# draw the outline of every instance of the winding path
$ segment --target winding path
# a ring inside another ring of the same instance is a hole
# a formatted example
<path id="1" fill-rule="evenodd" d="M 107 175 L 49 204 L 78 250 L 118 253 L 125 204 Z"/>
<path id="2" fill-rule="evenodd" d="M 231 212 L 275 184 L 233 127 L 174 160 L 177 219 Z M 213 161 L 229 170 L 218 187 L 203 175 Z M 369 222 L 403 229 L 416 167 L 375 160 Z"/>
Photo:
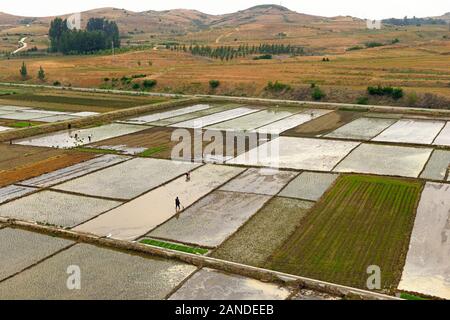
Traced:
<path id="1" fill-rule="evenodd" d="M 15 54 L 21 51 L 26 49 L 28 46 L 28 44 L 24 41 L 28 38 L 26 37 L 25 37 L 21 39 L 20 38 L 19 43 L 20 47 L 11 53 L 14 54 Z"/>

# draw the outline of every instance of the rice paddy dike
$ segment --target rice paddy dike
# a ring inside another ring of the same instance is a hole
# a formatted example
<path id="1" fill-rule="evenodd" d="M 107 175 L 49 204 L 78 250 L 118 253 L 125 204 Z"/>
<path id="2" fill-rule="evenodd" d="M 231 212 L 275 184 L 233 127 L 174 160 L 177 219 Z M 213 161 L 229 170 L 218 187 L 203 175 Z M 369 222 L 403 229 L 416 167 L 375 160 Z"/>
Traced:
<path id="1" fill-rule="evenodd" d="M 414 296 L 445 299 L 449 297 L 448 237 L 449 201 L 449 116 L 427 112 L 362 108 L 351 110 L 328 105 L 283 104 L 279 102 L 192 98 L 85 116 L 68 129 L 66 119 L 22 129 L 17 137 L 0 146 L 0 251 L 5 262 L 0 268 L 0 298 L 48 298 L 81 299 L 100 297 L 115 299 L 307 299 L 309 294 L 315 299 L 345 298 L 350 293 L 379 299 Z M 90 272 L 91 284 L 76 294 L 65 292 L 65 269 L 59 270 L 69 261 L 74 261 Z M 173 160 L 171 151 L 181 143 L 171 136 L 178 130 L 203 137 L 199 150 L 193 150 L 187 141 L 189 157 Z M 244 148 L 230 147 L 225 139 L 218 144 L 228 153 L 221 155 L 210 147 L 209 132 L 224 137 L 231 133 L 248 137 Z M 368 270 L 372 266 L 380 267 L 381 288 L 367 288 Z M 19 106 L 5 106 L 4 114 L 27 113 L 42 114 Z M 95 271 L 105 264 L 109 266 L 102 275 Z M 107 277 L 117 279 L 117 285 L 108 285 Z M 280 282 L 281 274 L 295 281 Z M 278 147 L 276 156 L 264 152 Z M 214 285 L 214 289 L 209 295 L 204 289 Z M 65 116 L 44 114 L 46 118 Z M 306 289 L 299 289 L 300 278 Z"/>

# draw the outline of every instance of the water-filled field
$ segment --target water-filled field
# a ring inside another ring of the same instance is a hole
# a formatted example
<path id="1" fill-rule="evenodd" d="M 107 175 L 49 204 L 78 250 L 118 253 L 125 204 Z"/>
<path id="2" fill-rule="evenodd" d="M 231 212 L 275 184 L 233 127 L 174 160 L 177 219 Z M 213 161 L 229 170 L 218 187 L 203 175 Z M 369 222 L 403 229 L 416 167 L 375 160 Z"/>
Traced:
<path id="1" fill-rule="evenodd" d="M 179 197 L 182 207 L 187 208 L 206 195 L 231 179 L 243 171 L 244 169 L 225 166 L 208 165 L 208 164 L 197 169 L 191 172 L 191 178 L 188 182 L 184 176 L 170 182 L 139 197 L 76 228 L 77 231 L 89 232 L 95 234 L 105 236 L 109 235 L 113 238 L 124 240 L 133 240 L 144 235 L 176 214 L 175 201 L 176 197 Z"/>
<path id="2" fill-rule="evenodd" d="M 276 170 L 263 168 L 260 169 L 256 168 L 251 168 L 246 171 L 222 187 L 221 190 L 239 192 L 260 194 L 267 195 L 275 195 L 291 180 L 298 174 L 297 172 Z"/>
<path id="3" fill-rule="evenodd" d="M 199 201 L 183 212 L 161 226 L 152 231 L 148 236 L 171 240 L 206 247 L 215 247 L 221 244 L 225 239 L 231 235 L 244 223 L 262 207 L 270 198 L 269 196 L 241 193 L 219 191 L 215 191 Z"/>
<path id="4" fill-rule="evenodd" d="M 3 280 L 29 267 L 43 259 L 74 243 L 68 240 L 48 236 L 36 233 L 15 229 L 5 228 L 0 230 L 0 255 L 2 258 L 2 262 L 0 265 L 0 280 Z"/>
<path id="5" fill-rule="evenodd" d="M 338 177 L 338 174 L 326 173 L 306 172 L 302 173 L 290 183 L 280 192 L 279 196 L 301 199 L 312 201 L 318 201 L 327 190 L 335 181 Z"/>
<path id="6" fill-rule="evenodd" d="M 399 143 L 424 144 L 431 144 L 444 126 L 446 122 L 440 121 L 414 120 L 404 119 L 406 120 L 400 120 L 372 140 L 377 141 Z"/>
<path id="7" fill-rule="evenodd" d="M 281 168 L 307 170 L 330 171 L 350 152 L 360 144 L 356 142 L 348 142 L 319 139 L 300 138 L 290 137 L 280 137 L 269 142 L 261 146 L 235 158 L 227 163 L 254 166 L 278 167 Z"/>
<path id="8" fill-rule="evenodd" d="M 19 140 L 13 142 L 16 144 L 56 148 L 71 148 L 88 144 L 136 132 L 147 129 L 144 126 L 114 123 L 112 124 L 77 130 L 68 130 L 26 138 Z"/>
<path id="9" fill-rule="evenodd" d="M 396 122 L 392 119 L 370 118 L 361 118 L 353 121 L 337 129 L 331 133 L 326 135 L 326 137 L 333 138 L 351 139 L 360 140 L 369 140 L 373 138 L 379 134 L 384 130 Z"/>
<path id="10" fill-rule="evenodd" d="M 274 284 L 267 283 L 237 275 L 226 274 L 209 268 L 204 268 L 196 273 L 183 284 L 169 299 L 172 300 L 283 300 L 288 298 L 290 294 L 290 290 L 278 286 Z"/>
<path id="11" fill-rule="evenodd" d="M 433 150 L 428 148 L 419 148 L 368 144 L 362 144 L 348 156 L 336 167 L 334 171 L 339 172 L 366 173 L 370 174 L 387 175 L 407 177 L 418 177 L 430 156 Z"/>
<path id="12" fill-rule="evenodd" d="M 450 299 L 450 268 L 449 264 L 450 258 L 450 184 L 427 183 L 422 194 L 420 202 L 417 211 L 417 215 L 411 237 L 410 247 L 407 256 L 399 289 L 414 292 Z"/>
<path id="13" fill-rule="evenodd" d="M 55 255 L 35 266 L 0 284 L 0 299 L 45 299 L 49 300 L 66 299 L 80 299 L 93 300 L 104 299 L 108 300 L 133 299 L 163 299 L 187 277 L 196 270 L 195 266 L 172 260 L 165 260 L 158 258 L 149 258 L 85 244 L 78 244 Z M 67 270 L 69 266 L 79 266 L 81 273 L 81 290 L 68 290 L 67 284 L 68 276 Z"/>
<path id="14" fill-rule="evenodd" d="M 204 128 L 208 126 L 213 125 L 217 123 L 222 122 L 253 113 L 260 111 L 259 109 L 246 107 L 237 108 L 221 112 L 182 122 L 171 125 L 172 127 L 193 128 Z"/>
<path id="15" fill-rule="evenodd" d="M 65 227 L 73 227 L 106 211 L 118 206 L 121 202 L 86 197 L 50 191 L 41 191 L 21 198 L 0 206 L 0 216 L 60 226 Z"/>
<path id="16" fill-rule="evenodd" d="M 65 183 L 56 187 L 56 189 L 66 191 L 79 193 L 88 195 L 120 199 L 131 199 L 164 183 L 197 168 L 201 164 L 197 164 L 158 159 L 148 159 L 136 158 L 102 170 Z"/>

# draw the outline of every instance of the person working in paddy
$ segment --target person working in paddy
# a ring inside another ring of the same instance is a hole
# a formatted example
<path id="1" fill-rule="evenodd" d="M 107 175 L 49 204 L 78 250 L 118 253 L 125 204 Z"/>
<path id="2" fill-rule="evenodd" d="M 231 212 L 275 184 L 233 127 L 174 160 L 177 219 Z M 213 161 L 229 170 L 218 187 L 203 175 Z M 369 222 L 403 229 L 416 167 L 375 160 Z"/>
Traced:
<path id="1" fill-rule="evenodd" d="M 181 203 L 178 197 L 176 197 L 175 202 L 176 208 L 176 212 L 179 212 L 181 209 Z"/>

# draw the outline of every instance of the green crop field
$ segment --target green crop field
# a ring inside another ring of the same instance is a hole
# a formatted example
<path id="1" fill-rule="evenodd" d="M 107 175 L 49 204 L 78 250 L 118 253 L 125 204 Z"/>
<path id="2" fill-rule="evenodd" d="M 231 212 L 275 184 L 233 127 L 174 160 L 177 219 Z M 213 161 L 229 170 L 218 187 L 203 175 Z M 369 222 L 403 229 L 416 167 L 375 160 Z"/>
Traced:
<path id="1" fill-rule="evenodd" d="M 335 185 L 306 217 L 301 226 L 266 262 L 266 267 L 284 272 L 366 289 L 366 283 L 369 276 L 366 271 L 369 266 L 375 265 L 381 267 L 381 289 L 395 289 L 400 279 L 414 221 L 416 208 L 422 187 L 421 182 L 397 179 L 354 175 L 347 175 L 340 178 Z"/>
<path id="2" fill-rule="evenodd" d="M 153 246 L 159 247 L 182 252 L 201 255 L 205 255 L 209 251 L 207 249 L 190 247 L 191 246 L 179 245 L 175 244 L 157 240 L 151 239 L 144 239 L 140 241 L 140 243 Z"/>

